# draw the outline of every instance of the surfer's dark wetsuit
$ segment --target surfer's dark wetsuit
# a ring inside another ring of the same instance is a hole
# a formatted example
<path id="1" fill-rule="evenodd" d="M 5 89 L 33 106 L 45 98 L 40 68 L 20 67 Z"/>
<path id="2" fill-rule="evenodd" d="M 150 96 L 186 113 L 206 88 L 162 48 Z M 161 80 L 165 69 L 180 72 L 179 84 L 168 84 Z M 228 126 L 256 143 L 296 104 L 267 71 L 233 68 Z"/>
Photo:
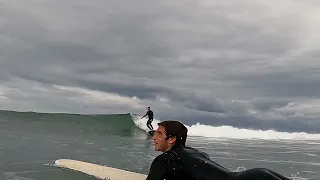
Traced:
<path id="1" fill-rule="evenodd" d="M 147 112 L 142 118 L 146 116 L 148 116 L 147 127 L 151 130 L 153 130 L 153 127 L 151 123 L 152 123 L 153 119 L 153 111 L 149 110 Z"/>
<path id="2" fill-rule="evenodd" d="M 216 163 L 212 161 L 208 155 L 196 149 L 184 146 L 173 146 L 172 149 L 156 157 L 151 166 L 149 174 L 146 180 L 212 180 L 291 180 L 286 177 L 268 169 L 262 168 L 255 168 L 247 170 L 240 172 L 232 172 Z"/>

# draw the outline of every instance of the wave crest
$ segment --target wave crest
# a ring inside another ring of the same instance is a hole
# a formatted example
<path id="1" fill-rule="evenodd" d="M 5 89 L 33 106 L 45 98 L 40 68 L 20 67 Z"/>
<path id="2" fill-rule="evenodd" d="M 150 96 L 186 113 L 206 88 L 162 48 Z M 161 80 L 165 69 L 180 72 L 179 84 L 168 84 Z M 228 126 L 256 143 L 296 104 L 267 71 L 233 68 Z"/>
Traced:
<path id="1" fill-rule="evenodd" d="M 260 130 L 248 129 L 242 128 L 242 129 L 230 126 L 215 126 L 205 125 L 198 123 L 190 126 L 186 125 L 188 129 L 188 136 L 198 136 L 212 138 L 219 138 L 242 139 L 253 139 L 276 140 L 320 140 L 320 134 L 310 134 L 303 132 L 279 132 L 275 130 Z M 149 130 L 146 125 L 147 118 L 141 119 L 142 116 L 136 115 L 132 115 L 132 119 L 137 127 L 147 132 Z M 152 123 L 155 130 L 158 127 L 157 124 L 161 120 L 155 119 Z"/>

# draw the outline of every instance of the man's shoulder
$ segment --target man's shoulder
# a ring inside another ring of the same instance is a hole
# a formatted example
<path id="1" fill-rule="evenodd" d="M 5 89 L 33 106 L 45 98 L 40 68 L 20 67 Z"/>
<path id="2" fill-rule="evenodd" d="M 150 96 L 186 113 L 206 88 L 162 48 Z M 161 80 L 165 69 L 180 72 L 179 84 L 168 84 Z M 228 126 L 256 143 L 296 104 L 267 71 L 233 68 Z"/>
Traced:
<path id="1" fill-rule="evenodd" d="M 209 159 L 210 159 L 209 155 L 206 153 L 198 149 L 186 146 L 185 146 L 181 152 L 182 155 L 185 156 L 197 157 L 201 156 L 206 158 Z"/>
<path id="2" fill-rule="evenodd" d="M 163 153 L 157 156 L 154 160 L 154 161 L 164 163 L 169 163 L 169 162 L 174 160 L 179 159 L 180 153 L 178 153 L 175 151 L 170 150 L 168 151 Z"/>

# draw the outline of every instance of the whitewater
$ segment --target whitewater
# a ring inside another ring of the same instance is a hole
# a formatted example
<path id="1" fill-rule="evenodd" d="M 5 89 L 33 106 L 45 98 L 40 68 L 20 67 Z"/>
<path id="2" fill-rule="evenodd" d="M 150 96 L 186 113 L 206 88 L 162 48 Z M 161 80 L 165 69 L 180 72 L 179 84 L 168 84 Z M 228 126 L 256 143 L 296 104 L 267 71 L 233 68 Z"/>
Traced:
<path id="1" fill-rule="evenodd" d="M 220 138 L 243 139 L 252 139 L 275 140 L 320 140 L 320 134 L 309 134 L 305 132 L 279 132 L 275 130 L 264 130 L 244 129 L 240 129 L 235 127 L 229 126 L 216 126 L 204 125 L 199 122 L 191 126 L 185 125 L 188 129 L 188 136 L 197 136 L 211 138 Z M 133 120 L 136 126 L 146 131 L 150 131 L 146 126 L 147 119 L 145 118 L 141 119 L 142 116 L 133 115 L 131 114 Z M 161 121 L 155 118 L 152 124 L 155 130 L 158 126 L 156 125 Z"/>

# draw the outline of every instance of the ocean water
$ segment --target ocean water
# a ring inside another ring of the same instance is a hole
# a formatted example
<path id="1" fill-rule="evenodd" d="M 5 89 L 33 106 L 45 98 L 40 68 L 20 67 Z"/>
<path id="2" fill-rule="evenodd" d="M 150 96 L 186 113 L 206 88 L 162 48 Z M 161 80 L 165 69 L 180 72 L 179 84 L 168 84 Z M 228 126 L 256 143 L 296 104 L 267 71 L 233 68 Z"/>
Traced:
<path id="1" fill-rule="evenodd" d="M 156 156 L 161 153 L 154 151 L 152 141 L 146 134 L 147 128 L 145 127 L 146 119 L 141 120 L 139 116 L 130 114 L 112 115 L 79 115 L 24 112 L 0 111 L 0 179 L 9 180 L 89 180 L 94 178 L 81 173 L 55 167 L 53 161 L 63 158 L 67 158 L 90 162 L 147 174 L 151 163 Z M 257 167 L 269 168 L 293 179 L 320 179 L 320 134 L 276 132 L 271 130 L 267 131 L 252 130 L 226 126 L 216 127 L 195 124 L 188 126 L 189 132 L 187 145 L 198 148 L 209 154 L 212 160 L 234 171 L 240 171 L 246 169 Z M 159 120 L 153 122 L 154 128 Z"/>

